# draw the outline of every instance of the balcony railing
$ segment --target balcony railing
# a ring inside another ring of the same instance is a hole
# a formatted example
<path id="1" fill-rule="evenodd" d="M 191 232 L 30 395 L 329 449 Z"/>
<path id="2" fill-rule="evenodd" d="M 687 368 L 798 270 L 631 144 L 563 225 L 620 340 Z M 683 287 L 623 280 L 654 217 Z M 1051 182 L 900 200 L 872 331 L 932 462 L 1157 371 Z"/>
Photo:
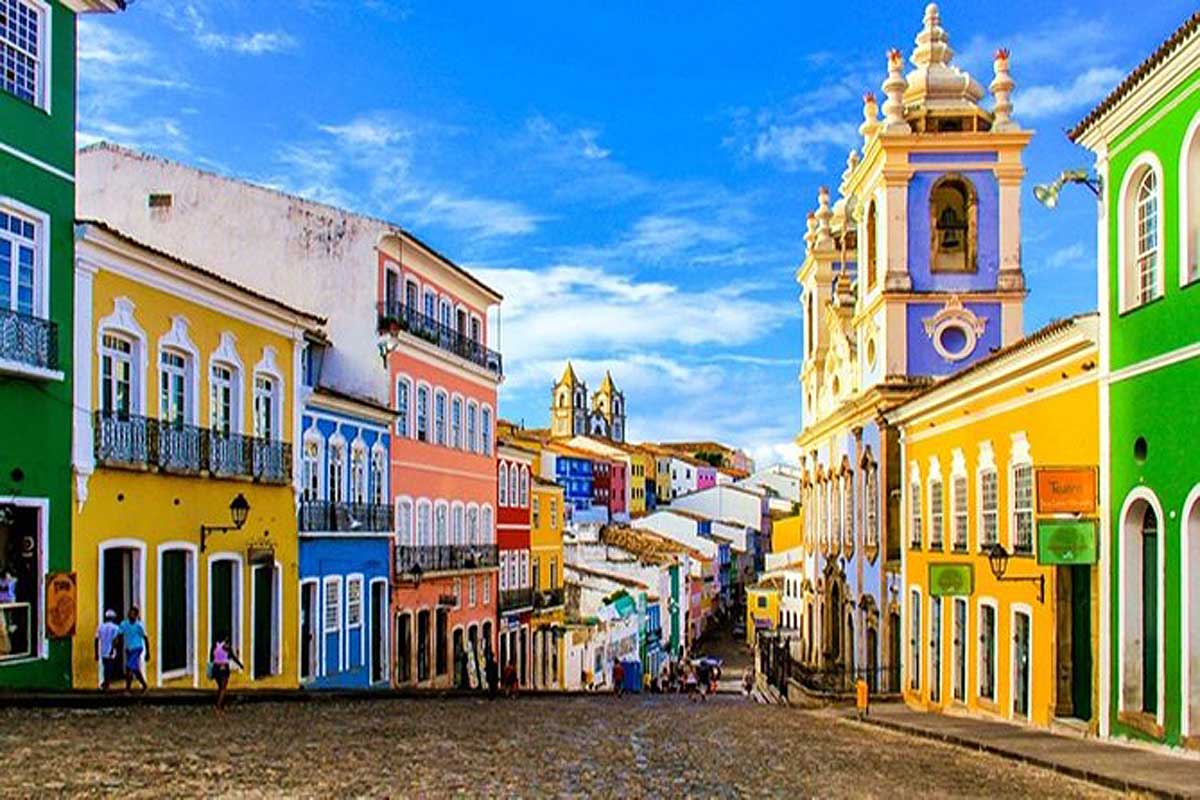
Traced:
<path id="1" fill-rule="evenodd" d="M 417 574 L 491 568 L 497 567 L 498 562 L 498 548 L 494 545 L 397 545 L 395 549 L 395 573 L 398 580 L 405 580 Z"/>
<path id="2" fill-rule="evenodd" d="M 499 606 L 501 611 L 506 611 L 515 609 L 530 608 L 534 605 L 533 592 L 531 588 L 503 589 L 499 594 Z"/>
<path id="3" fill-rule="evenodd" d="M 534 594 L 533 603 L 535 609 L 542 609 L 558 607 L 564 605 L 565 599 L 565 594 L 562 587 L 552 589 L 539 591 Z"/>
<path id="4" fill-rule="evenodd" d="M 235 434 L 225 434 L 205 428 L 135 415 L 99 411 L 94 414 L 94 445 L 96 460 L 107 465 L 147 469 L 154 468 L 173 473 L 196 474 L 206 472 L 215 477 L 248 478 L 267 483 L 288 483 L 292 473 L 292 449 L 289 443 Z"/>
<path id="5" fill-rule="evenodd" d="M 58 340 L 58 327 L 55 322 L 2 308 L 0 312 L 0 358 L 27 366 L 57 371 L 59 365 Z"/>
<path id="6" fill-rule="evenodd" d="M 393 531 L 393 508 L 387 504 L 347 503 L 305 500 L 300 504 L 298 525 L 301 532 L 387 533 Z"/>
<path id="7" fill-rule="evenodd" d="M 480 342 L 466 334 L 446 325 L 414 308 L 398 302 L 384 303 L 378 305 L 378 331 L 406 332 L 477 365 L 499 376 L 503 374 L 502 355 L 485 347 Z"/>

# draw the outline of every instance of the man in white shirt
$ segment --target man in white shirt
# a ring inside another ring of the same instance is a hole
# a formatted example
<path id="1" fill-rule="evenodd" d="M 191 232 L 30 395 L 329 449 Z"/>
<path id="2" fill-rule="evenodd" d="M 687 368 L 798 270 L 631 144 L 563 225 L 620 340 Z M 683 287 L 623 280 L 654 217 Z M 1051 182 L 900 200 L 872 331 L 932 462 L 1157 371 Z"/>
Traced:
<path id="1" fill-rule="evenodd" d="M 98 626 L 95 637 L 95 658 L 101 662 L 101 689 L 107 691 L 112 681 L 120 677 L 121 658 L 115 647 L 120 631 L 119 627 L 115 622 L 117 616 L 114 610 L 108 609 L 104 615 L 104 622 Z"/>

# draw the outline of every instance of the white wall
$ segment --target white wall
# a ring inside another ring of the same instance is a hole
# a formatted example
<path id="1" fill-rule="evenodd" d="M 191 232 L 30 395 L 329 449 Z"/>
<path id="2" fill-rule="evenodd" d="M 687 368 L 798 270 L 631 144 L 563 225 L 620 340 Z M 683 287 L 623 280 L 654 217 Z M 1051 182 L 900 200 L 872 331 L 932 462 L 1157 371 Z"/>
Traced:
<path id="1" fill-rule="evenodd" d="M 697 533 L 698 524 L 695 520 L 667 511 L 656 512 L 638 520 L 637 527 L 649 530 L 698 551 L 706 557 L 715 560 L 717 556 L 717 544 Z"/>
<path id="2" fill-rule="evenodd" d="M 672 502 L 672 506 L 697 513 L 709 519 L 735 521 L 747 527 L 757 530 L 762 526 L 762 498 L 731 487 L 718 485 L 680 497 Z"/>

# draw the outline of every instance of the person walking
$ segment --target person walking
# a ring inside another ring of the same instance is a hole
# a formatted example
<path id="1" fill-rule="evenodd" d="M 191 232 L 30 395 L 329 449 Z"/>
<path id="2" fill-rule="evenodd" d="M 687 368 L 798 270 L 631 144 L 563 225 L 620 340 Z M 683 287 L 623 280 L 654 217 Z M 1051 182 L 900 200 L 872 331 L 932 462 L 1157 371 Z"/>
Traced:
<path id="1" fill-rule="evenodd" d="M 711 686 L 711 667 L 706 659 L 701 659 L 696 670 L 696 677 L 698 692 L 698 697 L 701 702 L 706 702 Z"/>
<path id="2" fill-rule="evenodd" d="M 230 662 L 231 660 L 244 670 L 244 665 L 240 661 L 230 645 L 224 640 L 218 640 L 213 646 L 210 658 L 211 677 L 217 684 L 216 713 L 223 713 L 225 705 L 227 689 L 231 671 Z"/>
<path id="3" fill-rule="evenodd" d="M 498 694 L 499 672 L 498 665 L 495 657 L 490 648 L 486 649 L 485 670 L 485 676 L 488 689 L 489 698 L 494 700 Z"/>
<path id="4" fill-rule="evenodd" d="M 697 693 L 697 675 L 695 670 L 689 662 L 685 662 L 682 668 L 684 692 L 689 697 L 690 701 L 695 702 L 698 700 Z"/>
<path id="5" fill-rule="evenodd" d="M 518 690 L 518 674 L 515 660 L 510 660 L 504 669 L 503 676 L 503 686 L 506 697 L 511 698 L 516 697 Z"/>
<path id="6" fill-rule="evenodd" d="M 624 690 L 625 671 L 621 661 L 618 659 L 613 663 L 612 673 L 615 695 L 619 698 L 623 696 Z"/>
<path id="7" fill-rule="evenodd" d="M 125 672 L 126 692 L 131 691 L 134 678 L 140 683 L 142 694 L 149 689 L 142 670 L 143 654 L 145 658 L 145 663 L 149 663 L 149 654 L 148 650 L 149 640 L 144 627 L 140 619 L 140 609 L 136 606 L 131 606 L 128 612 L 126 620 L 121 623 L 119 630 L 124 643 L 125 653 Z"/>
<path id="8" fill-rule="evenodd" d="M 120 628 L 116 623 L 117 616 L 115 611 L 110 609 L 105 611 L 104 620 L 98 627 L 95 635 L 94 648 L 94 655 L 100 666 L 101 687 L 102 691 L 108 691 L 113 680 L 120 676 L 120 657 L 116 648 L 120 634 Z"/>

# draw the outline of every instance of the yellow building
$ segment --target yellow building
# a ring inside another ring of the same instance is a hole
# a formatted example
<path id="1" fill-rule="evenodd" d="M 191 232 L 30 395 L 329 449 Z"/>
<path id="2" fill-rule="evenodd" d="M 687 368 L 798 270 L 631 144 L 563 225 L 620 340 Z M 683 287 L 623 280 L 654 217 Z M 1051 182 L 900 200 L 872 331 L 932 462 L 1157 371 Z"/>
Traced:
<path id="1" fill-rule="evenodd" d="M 771 540 L 771 552 L 781 554 L 791 550 L 798 549 L 803 546 L 803 515 L 784 515 L 776 516 L 773 512 L 772 517 Z"/>
<path id="2" fill-rule="evenodd" d="M 213 642 L 228 638 L 245 667 L 233 671 L 232 687 L 290 687 L 298 685 L 298 545 L 292 446 L 298 426 L 297 381 L 305 332 L 323 324 L 322 320 L 250 291 L 205 270 L 146 247 L 96 222 L 77 226 L 76 286 L 73 563 L 76 569 L 78 614 L 73 656 L 73 677 L 76 688 L 97 687 L 101 681 L 92 641 L 106 609 L 122 617 L 131 606 L 139 606 L 148 642 L 142 664 L 151 688 L 190 688 L 202 685 Z"/>
<path id="3" fill-rule="evenodd" d="M 746 637 L 748 645 L 754 647 L 758 632 L 762 630 L 777 630 L 780 622 L 780 600 L 784 580 L 776 575 L 764 579 L 746 589 L 747 596 L 746 615 Z"/>
<path id="4" fill-rule="evenodd" d="M 1088 315 L 1056 322 L 948 378 L 885 416 L 902 429 L 904 577 L 904 695 L 910 706 L 935 711 L 956 710 L 1046 727 L 1057 721 L 1095 730 L 1097 716 L 1099 584 L 1096 569 L 1096 499 L 1098 448 L 1097 316 Z"/>
<path id="5" fill-rule="evenodd" d="M 565 661 L 563 657 L 565 610 L 563 575 L 563 532 L 565 523 L 564 490 L 559 484 L 540 478 L 535 471 L 531 493 L 531 516 L 530 545 L 534 587 L 534 609 L 531 622 L 534 660 L 533 670 L 534 688 L 563 688 L 563 672 Z"/>
<path id="6" fill-rule="evenodd" d="M 656 478 L 656 460 L 653 454 L 637 446 L 626 446 L 622 448 L 628 455 L 630 460 L 629 479 L 629 511 L 632 518 L 641 517 L 647 512 L 647 479 L 654 482 Z"/>

